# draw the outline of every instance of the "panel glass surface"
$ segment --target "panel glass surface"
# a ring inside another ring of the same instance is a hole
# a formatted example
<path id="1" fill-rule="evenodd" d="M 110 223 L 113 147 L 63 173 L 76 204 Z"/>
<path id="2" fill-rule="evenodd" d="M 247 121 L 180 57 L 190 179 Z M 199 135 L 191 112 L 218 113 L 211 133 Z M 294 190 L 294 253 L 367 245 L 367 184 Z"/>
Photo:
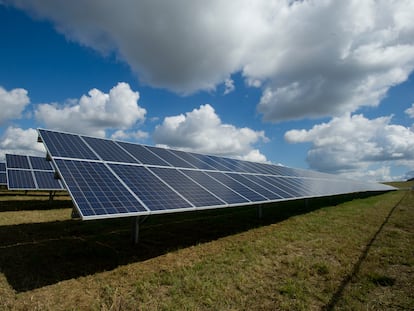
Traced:
<path id="1" fill-rule="evenodd" d="M 6 172 L 0 172 L 0 185 L 6 185 L 7 183 L 7 181 Z"/>
<path id="2" fill-rule="evenodd" d="M 2 162 L 0 162 L 0 172 L 6 172 L 6 163 Z"/>
<path id="3" fill-rule="evenodd" d="M 146 168 L 142 166 L 135 166 L 111 164 L 110 167 L 141 200 L 149 209 L 153 211 L 157 210 L 180 209 L 192 208 L 192 206 L 174 191 L 153 174 Z"/>
<path id="4" fill-rule="evenodd" d="M 212 156 L 196 154 L 191 154 L 195 157 L 204 162 L 208 164 L 209 166 L 214 168 L 214 170 L 223 171 L 229 171 L 230 169 L 226 166 L 216 161 Z"/>
<path id="5" fill-rule="evenodd" d="M 170 152 L 184 160 L 192 165 L 192 166 L 202 170 L 215 170 L 216 168 L 210 165 L 204 161 L 199 158 L 196 157 L 189 153 L 181 151 L 175 150 L 169 150 Z"/>
<path id="6" fill-rule="evenodd" d="M 106 215 L 113 215 L 118 217 L 123 215 L 147 214 L 147 210 L 139 202 L 103 163 L 81 161 L 56 159 L 55 162 L 62 177 L 81 214 L 84 218 Z"/>
<path id="7" fill-rule="evenodd" d="M 100 156 L 102 160 L 109 161 L 119 162 L 132 163 L 136 163 L 138 162 L 113 141 L 88 137 L 84 137 L 84 139 L 91 148 Z"/>
<path id="8" fill-rule="evenodd" d="M 7 171 L 8 187 L 10 189 L 36 189 L 36 186 L 33 177 L 32 172 L 29 170 L 22 170 L 8 169 Z"/>
<path id="9" fill-rule="evenodd" d="M 261 174 L 270 174 L 270 172 L 263 167 L 260 163 L 256 163 L 244 161 L 243 164 L 243 168 L 250 173 Z"/>
<path id="10" fill-rule="evenodd" d="M 263 183 L 258 183 L 254 181 L 255 180 L 250 177 L 253 175 L 245 175 L 233 173 L 229 173 L 225 174 L 227 175 L 234 179 L 240 183 L 246 186 L 265 197 L 270 200 L 275 200 L 284 198 L 277 192 L 276 193 L 270 190 L 269 191 L 269 187 L 262 187 Z"/>
<path id="11" fill-rule="evenodd" d="M 150 151 L 144 146 L 135 144 L 122 142 L 118 142 L 119 145 L 131 154 L 141 163 L 149 165 L 167 166 L 171 165 L 164 161 L 159 157 Z"/>
<path id="12" fill-rule="evenodd" d="M 177 155 L 173 153 L 169 150 L 155 147 L 147 147 L 150 151 L 154 153 L 167 162 L 173 166 L 179 168 L 195 168 L 194 166 L 182 159 Z"/>
<path id="13" fill-rule="evenodd" d="M 226 158 L 221 158 L 221 163 L 230 168 L 231 171 L 236 172 L 251 172 L 251 171 L 248 167 L 244 165 L 243 161 L 238 160 L 234 159 Z"/>
<path id="14" fill-rule="evenodd" d="M 46 158 L 39 157 L 29 156 L 29 158 L 31 165 L 34 170 L 38 170 L 53 171 L 53 169 L 52 165 L 50 161 L 46 160 Z"/>
<path id="15" fill-rule="evenodd" d="M 183 173 L 201 185 L 224 201 L 229 204 L 237 204 L 244 203 L 248 202 L 248 200 L 229 188 L 219 182 L 210 176 L 205 173 L 201 171 L 183 170 L 179 170 Z"/>
<path id="16" fill-rule="evenodd" d="M 6 154 L 6 164 L 7 168 L 13 168 L 26 169 L 30 169 L 30 165 L 27 156 L 20 155 L 16 155 Z"/>
<path id="17" fill-rule="evenodd" d="M 291 194 L 288 192 L 283 191 L 282 189 L 278 187 L 274 184 L 267 182 L 262 178 L 261 179 L 259 175 L 249 175 L 248 178 L 261 186 L 276 194 L 282 198 L 285 199 L 292 198 L 292 194 Z"/>
<path id="18" fill-rule="evenodd" d="M 230 177 L 223 173 L 219 172 L 205 172 L 209 175 L 239 194 L 246 198 L 250 201 L 253 202 L 257 202 L 266 201 L 269 199 L 254 191 L 250 188 L 242 184 Z"/>
<path id="19" fill-rule="evenodd" d="M 37 183 L 37 189 L 40 190 L 63 190 L 63 188 L 59 180 L 55 178 L 55 173 L 52 171 L 34 171 L 35 178 Z"/>
<path id="20" fill-rule="evenodd" d="M 51 156 L 56 157 L 62 157 L 78 159 L 85 159 L 98 160 L 98 157 L 94 153 L 82 140 L 78 135 L 56 132 L 49 131 L 45 130 L 39 130 L 42 140 L 50 153 Z"/>
<path id="21" fill-rule="evenodd" d="M 302 193 L 295 187 L 293 187 L 286 183 L 285 180 L 286 178 L 281 177 L 269 176 L 257 176 L 258 178 L 263 179 L 263 180 L 271 185 L 273 185 L 285 192 L 288 196 L 286 197 L 296 197 L 300 198 L 301 197 L 306 196 L 306 194 Z"/>
<path id="22" fill-rule="evenodd" d="M 175 169 L 163 168 L 159 168 L 153 167 L 149 169 L 152 171 L 164 181 L 167 183 L 179 193 L 182 195 L 196 207 L 219 206 L 227 205 L 222 201 L 221 201 L 199 185 Z"/>

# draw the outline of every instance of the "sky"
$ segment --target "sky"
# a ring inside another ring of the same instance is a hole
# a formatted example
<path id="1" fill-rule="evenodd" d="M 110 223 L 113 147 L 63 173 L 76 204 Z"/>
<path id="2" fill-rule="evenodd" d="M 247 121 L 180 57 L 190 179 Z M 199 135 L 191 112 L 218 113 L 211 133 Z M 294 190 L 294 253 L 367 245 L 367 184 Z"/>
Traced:
<path id="1" fill-rule="evenodd" d="M 37 142 L 36 128 L 45 128 L 197 152 L 272 163 L 330 173 L 361 180 L 380 181 L 401 180 L 414 177 L 414 18 L 414 0 L 366 0 L 351 1 L 307 0 L 236 0 L 223 1 L 101 0 L 0 0 L 0 162 L 6 153 L 44 155 L 43 145 Z"/>

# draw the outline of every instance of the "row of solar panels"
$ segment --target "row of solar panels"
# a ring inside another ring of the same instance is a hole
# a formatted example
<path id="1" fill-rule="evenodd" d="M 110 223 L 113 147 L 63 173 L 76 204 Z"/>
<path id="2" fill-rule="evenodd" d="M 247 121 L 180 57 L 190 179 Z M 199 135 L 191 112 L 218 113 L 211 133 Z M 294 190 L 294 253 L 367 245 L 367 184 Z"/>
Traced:
<path id="1" fill-rule="evenodd" d="M 72 198 L 80 216 L 84 219 L 147 215 L 151 214 L 268 203 L 280 201 L 367 191 L 388 191 L 394 188 L 380 184 L 345 180 L 332 175 L 309 171 L 292 169 L 276 165 L 258 163 L 160 148 L 41 129 L 39 133 L 39 141 L 43 142 L 58 174 Z"/>
<path id="2" fill-rule="evenodd" d="M 64 190 L 62 182 L 55 178 L 55 171 L 50 161 L 47 161 L 46 158 L 31 156 L 16 155 L 6 154 L 6 163 L 0 163 L 0 184 L 7 185 L 9 190 L 45 190 L 49 191 L 60 190 Z"/>

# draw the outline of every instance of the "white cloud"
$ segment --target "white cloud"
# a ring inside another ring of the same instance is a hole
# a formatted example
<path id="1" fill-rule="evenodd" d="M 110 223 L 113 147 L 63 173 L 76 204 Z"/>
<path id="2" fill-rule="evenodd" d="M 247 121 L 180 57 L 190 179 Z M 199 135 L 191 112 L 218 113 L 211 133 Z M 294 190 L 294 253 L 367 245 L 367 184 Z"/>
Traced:
<path id="1" fill-rule="evenodd" d="M 0 143 L 0 159 L 4 161 L 6 153 L 13 154 L 32 155 L 39 156 L 45 156 L 46 152 L 43 144 L 37 142 L 38 135 L 37 130 L 31 128 L 26 130 L 24 129 L 13 127 L 9 127 L 5 132 L 1 138 Z"/>
<path id="2" fill-rule="evenodd" d="M 112 139 L 119 140 L 130 140 L 128 139 L 136 140 L 136 141 L 145 139 L 149 137 L 149 135 L 148 133 L 141 130 L 134 131 L 130 131 L 116 130 L 111 136 Z"/>
<path id="3" fill-rule="evenodd" d="M 376 106 L 390 87 L 404 81 L 414 67 L 414 2 L 410 0 L 385 0 L 313 1 L 269 0 L 211 1 L 129 1 L 90 0 L 81 4 L 77 1 L 6 0 L 38 17 L 50 20 L 55 24 L 57 30 L 69 38 L 103 53 L 114 52 L 129 64 L 143 82 L 183 93 L 213 89 L 235 73 L 240 72 L 250 85 L 262 88 L 263 94 L 257 109 L 268 122 L 308 117 L 337 116 L 345 112 L 352 112 L 363 106 Z"/>
<path id="4" fill-rule="evenodd" d="M 240 157 L 239 158 L 244 160 L 256 162 L 270 163 L 270 161 L 268 161 L 265 155 L 261 154 L 259 150 L 257 149 L 253 149 L 245 155 L 244 155 Z"/>
<path id="5" fill-rule="evenodd" d="M 414 133 L 410 129 L 403 126 L 390 124 L 391 117 L 383 117 L 371 120 L 367 119 L 362 115 L 346 115 L 334 118 L 329 122 L 316 125 L 311 130 L 291 130 L 285 133 L 285 139 L 291 143 L 298 143 L 309 142 L 313 144 L 308 152 L 307 160 L 311 168 L 325 172 L 353 174 L 358 171 L 368 172 L 372 165 L 381 165 L 386 168 L 388 161 L 395 161 L 402 164 L 407 163 L 414 160 Z"/>
<path id="6" fill-rule="evenodd" d="M 19 88 L 8 91 L 4 89 L 4 88 L 0 86 L 0 125 L 4 124 L 6 121 L 18 118 L 20 118 L 23 111 L 27 104 L 29 104 L 30 100 L 28 96 L 28 92 L 25 89 Z"/>
<path id="7" fill-rule="evenodd" d="M 405 110 L 405 112 L 410 118 L 414 118 L 414 102 L 411 107 Z"/>
<path id="8" fill-rule="evenodd" d="M 133 92 L 127 83 L 119 83 L 110 90 L 108 94 L 104 93 L 96 88 L 89 91 L 88 95 L 84 95 L 78 100 L 72 100 L 67 103 L 62 105 L 56 104 L 43 104 L 39 105 L 35 113 L 37 120 L 43 123 L 49 128 L 81 133 L 103 137 L 105 136 L 105 129 L 125 129 L 129 128 L 137 123 L 145 120 L 146 110 L 138 105 L 139 96 L 138 92 Z"/>
<path id="9" fill-rule="evenodd" d="M 235 89 L 234 82 L 231 78 L 227 78 L 224 82 L 225 86 L 224 95 L 226 95 L 234 91 Z"/>
<path id="10" fill-rule="evenodd" d="M 187 113 L 165 118 L 162 124 L 156 126 L 153 136 L 155 143 L 190 151 L 227 156 L 266 161 L 266 157 L 252 147 L 260 141 L 266 142 L 267 140 L 264 131 L 255 131 L 249 128 L 238 128 L 229 124 L 223 124 L 213 108 L 208 105 L 201 105 L 200 108 Z"/>

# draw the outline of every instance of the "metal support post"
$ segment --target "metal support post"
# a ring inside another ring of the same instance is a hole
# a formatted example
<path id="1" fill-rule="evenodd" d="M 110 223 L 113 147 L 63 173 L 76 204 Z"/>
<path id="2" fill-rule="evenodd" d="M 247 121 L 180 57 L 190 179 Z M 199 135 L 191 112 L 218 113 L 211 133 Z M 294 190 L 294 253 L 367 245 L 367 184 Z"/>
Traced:
<path id="1" fill-rule="evenodd" d="M 139 240 L 139 233 L 140 217 L 138 216 L 132 218 L 132 239 L 134 244 L 138 244 Z"/>
<path id="2" fill-rule="evenodd" d="M 257 206 L 257 215 L 258 219 L 262 219 L 263 215 L 262 204 L 261 204 Z"/>

